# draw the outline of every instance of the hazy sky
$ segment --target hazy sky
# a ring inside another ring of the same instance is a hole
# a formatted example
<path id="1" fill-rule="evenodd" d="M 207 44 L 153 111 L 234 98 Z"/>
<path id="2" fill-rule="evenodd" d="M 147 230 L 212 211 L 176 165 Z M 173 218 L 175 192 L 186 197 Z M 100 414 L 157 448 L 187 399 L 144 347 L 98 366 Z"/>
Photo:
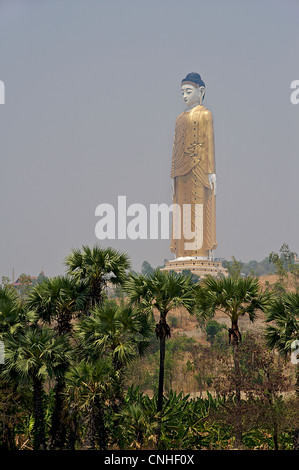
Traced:
<path id="1" fill-rule="evenodd" d="M 127 251 L 137 271 L 145 259 L 155 267 L 171 256 L 168 240 L 109 240 L 101 243 L 95 236 L 95 208 L 102 203 L 116 204 L 118 195 L 126 195 L 128 204 L 171 203 L 170 170 L 175 119 L 184 108 L 180 92 L 180 81 L 189 72 L 199 72 L 206 84 L 206 98 L 204 104 L 213 112 L 218 183 L 217 206 L 217 256 L 229 259 L 233 256 L 244 261 L 263 258 L 286 242 L 293 251 L 299 252 L 298 176 L 299 172 L 299 105 L 290 104 L 291 82 L 299 79 L 299 0 L 294 0 L 58 0 L 0 0 L 0 78 L 5 84 L 5 105 L 0 105 L 1 168 L 0 195 L 1 226 L 0 237 L 0 275 L 17 276 L 23 272 L 36 275 L 43 269 L 48 276 L 64 273 L 63 259 L 72 249 L 96 243 Z"/>

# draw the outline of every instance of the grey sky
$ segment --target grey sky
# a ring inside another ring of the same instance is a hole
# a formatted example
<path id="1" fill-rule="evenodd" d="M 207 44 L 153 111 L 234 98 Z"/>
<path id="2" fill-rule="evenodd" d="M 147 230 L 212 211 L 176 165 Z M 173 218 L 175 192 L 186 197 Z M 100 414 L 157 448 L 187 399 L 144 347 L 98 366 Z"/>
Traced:
<path id="1" fill-rule="evenodd" d="M 290 103 L 290 83 L 299 78 L 299 1 L 283 0 L 213 0 L 207 1 L 191 0 L 1 0 L 0 6 L 0 79 L 5 82 L 6 104 L 0 106 L 1 165 L 0 198 L 1 223 L 0 240 L 0 275 L 11 276 L 14 267 L 16 277 L 23 272 L 37 275 L 43 267 L 48 276 L 64 272 L 63 260 L 73 247 L 96 243 L 113 246 L 129 253 L 135 269 L 139 269 L 143 260 L 148 260 L 154 267 L 171 257 L 168 240 L 119 240 L 100 242 L 95 238 L 95 207 L 101 203 L 116 204 L 118 195 L 126 195 L 128 203 L 171 203 L 170 170 L 175 119 L 183 109 L 179 82 L 188 72 L 199 72 L 207 85 L 205 105 L 213 112 L 218 183 L 217 206 L 217 256 L 229 259 L 233 255 L 242 260 L 261 259 L 287 242 L 292 250 L 299 251 L 298 181 L 299 167 L 299 106 Z"/>

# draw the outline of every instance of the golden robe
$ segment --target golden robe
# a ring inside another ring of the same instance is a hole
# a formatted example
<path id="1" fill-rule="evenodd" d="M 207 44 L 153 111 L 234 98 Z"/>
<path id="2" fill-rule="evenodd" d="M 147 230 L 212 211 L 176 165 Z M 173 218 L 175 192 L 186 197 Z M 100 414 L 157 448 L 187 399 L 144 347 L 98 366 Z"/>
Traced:
<path id="1" fill-rule="evenodd" d="M 173 212 L 172 237 L 170 249 L 175 254 L 176 258 L 189 256 L 194 257 L 208 257 L 210 250 L 216 249 L 216 213 L 214 192 L 210 187 L 208 174 L 215 173 L 215 160 L 214 141 L 213 120 L 212 113 L 202 105 L 198 105 L 189 111 L 185 111 L 179 115 L 176 121 L 171 172 L 171 176 L 174 180 L 173 205 L 179 207 L 179 213 L 175 208 Z M 191 229 L 195 234 L 191 239 L 187 232 L 187 239 L 184 233 L 184 220 L 188 222 L 187 215 L 188 211 L 184 209 L 184 205 L 190 205 Z M 192 248 L 187 246 L 193 242 Z"/>

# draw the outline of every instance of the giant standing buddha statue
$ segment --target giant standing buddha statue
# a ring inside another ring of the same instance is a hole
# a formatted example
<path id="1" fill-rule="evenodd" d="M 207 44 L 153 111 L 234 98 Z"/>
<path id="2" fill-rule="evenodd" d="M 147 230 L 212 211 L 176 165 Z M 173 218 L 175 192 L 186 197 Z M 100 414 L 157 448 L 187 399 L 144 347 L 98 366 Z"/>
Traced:
<path id="1" fill-rule="evenodd" d="M 189 269 L 199 275 L 212 274 L 217 275 L 219 271 L 225 272 L 221 263 L 214 260 L 214 253 L 217 246 L 216 237 L 216 179 L 213 117 L 211 111 L 202 105 L 205 94 L 205 84 L 198 73 L 189 73 L 181 82 L 181 90 L 186 109 L 177 117 L 176 121 L 171 171 L 173 204 L 172 237 L 170 249 L 176 258 L 166 263 L 165 269 L 172 269 L 180 272 L 184 269 Z"/>

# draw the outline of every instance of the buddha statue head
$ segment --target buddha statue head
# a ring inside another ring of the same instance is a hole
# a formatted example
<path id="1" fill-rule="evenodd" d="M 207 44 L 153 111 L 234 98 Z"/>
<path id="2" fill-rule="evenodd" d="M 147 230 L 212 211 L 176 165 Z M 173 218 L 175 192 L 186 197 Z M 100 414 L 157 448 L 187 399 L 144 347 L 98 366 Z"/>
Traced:
<path id="1" fill-rule="evenodd" d="M 205 92 L 205 84 L 198 73 L 189 73 L 181 82 L 181 87 L 183 99 L 186 104 L 188 110 L 198 105 L 201 105 L 204 98 Z"/>

